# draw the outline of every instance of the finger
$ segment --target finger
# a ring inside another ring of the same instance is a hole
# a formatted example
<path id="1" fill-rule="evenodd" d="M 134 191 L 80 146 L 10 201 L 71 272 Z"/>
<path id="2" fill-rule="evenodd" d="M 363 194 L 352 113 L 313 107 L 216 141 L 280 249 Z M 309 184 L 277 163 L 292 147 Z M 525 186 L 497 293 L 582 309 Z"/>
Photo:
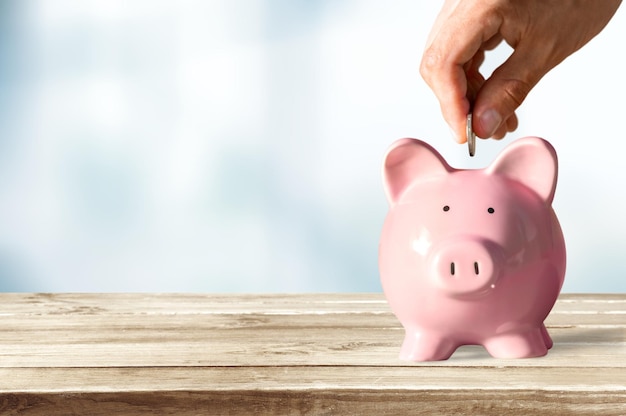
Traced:
<path id="1" fill-rule="evenodd" d="M 517 129 L 518 125 L 518 117 L 514 114 L 507 119 L 504 123 L 502 123 L 495 133 L 490 137 L 480 138 L 485 139 L 492 138 L 490 139 L 500 140 L 504 138 L 506 134 L 511 132 Z"/>
<path id="2" fill-rule="evenodd" d="M 511 131 L 517 127 L 517 117 L 513 114 L 525 99 L 530 91 L 549 69 L 542 66 L 542 58 L 523 47 L 521 45 L 503 64 L 494 71 L 490 78 L 485 81 L 477 95 L 474 110 L 475 121 L 474 126 L 477 135 L 484 138 L 501 136 L 502 132 L 507 130 Z M 500 128 L 504 122 L 504 129 Z"/>
<path id="3" fill-rule="evenodd" d="M 458 5 L 458 0 L 446 0 L 443 5 L 438 15 L 435 20 L 428 37 L 425 47 L 429 48 L 433 41 L 437 36 L 441 27 L 448 19 Z"/>
<path id="4" fill-rule="evenodd" d="M 476 71 L 466 71 L 467 83 L 467 87 L 466 98 L 469 100 L 470 108 L 475 101 L 478 92 L 484 84 L 485 79 L 480 72 Z"/>
<path id="5" fill-rule="evenodd" d="M 498 33 L 494 35 L 494 36 L 483 43 L 483 49 L 486 50 L 492 50 L 494 49 L 502 42 L 503 38 L 501 34 Z"/>
<path id="6" fill-rule="evenodd" d="M 480 74 L 479 68 L 484 62 L 485 58 L 485 54 L 484 50 L 480 49 L 476 53 L 469 62 L 464 65 L 464 70 L 465 68 L 466 73 L 476 73 Z"/>
<path id="7" fill-rule="evenodd" d="M 434 62 L 437 58 L 431 54 L 424 57 L 420 69 L 420 73 L 426 82 L 434 92 L 439 102 L 441 111 L 444 118 L 450 127 L 454 135 L 457 142 L 462 143 L 466 141 L 464 127 L 465 119 L 470 107 L 470 104 L 466 96 L 468 89 L 468 83 L 465 72 L 461 65 L 446 63 Z"/>
<path id="8" fill-rule="evenodd" d="M 507 132 L 506 123 L 503 123 L 497 130 L 492 137 L 492 138 L 496 140 L 500 140 L 504 138 Z"/>
<path id="9" fill-rule="evenodd" d="M 466 141 L 465 132 L 465 124 L 470 105 L 469 92 L 476 93 L 481 85 L 471 85 L 466 74 L 466 70 L 471 64 L 472 57 L 458 59 L 452 58 L 444 52 L 440 52 L 437 48 L 444 47 L 434 41 L 433 45 L 424 52 L 420 67 L 420 72 L 423 78 L 435 94 L 439 102 L 442 115 L 450 127 L 457 141 L 461 143 Z"/>
<path id="10" fill-rule="evenodd" d="M 518 118 L 516 114 L 514 112 L 513 115 L 507 119 L 506 123 L 508 132 L 511 132 L 516 130 L 518 126 Z"/>

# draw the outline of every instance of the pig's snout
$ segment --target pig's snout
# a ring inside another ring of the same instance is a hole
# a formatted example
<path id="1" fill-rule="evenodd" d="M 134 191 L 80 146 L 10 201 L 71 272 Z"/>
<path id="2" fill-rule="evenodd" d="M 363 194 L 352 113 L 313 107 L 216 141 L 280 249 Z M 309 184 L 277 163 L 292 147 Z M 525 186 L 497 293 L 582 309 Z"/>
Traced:
<path id="1" fill-rule="evenodd" d="M 455 295 L 472 294 L 486 291 L 495 287 L 502 256 L 502 250 L 494 243 L 480 238 L 470 237 L 463 237 L 443 242 L 434 247 L 430 257 L 432 276 L 436 285 L 447 293 Z"/>

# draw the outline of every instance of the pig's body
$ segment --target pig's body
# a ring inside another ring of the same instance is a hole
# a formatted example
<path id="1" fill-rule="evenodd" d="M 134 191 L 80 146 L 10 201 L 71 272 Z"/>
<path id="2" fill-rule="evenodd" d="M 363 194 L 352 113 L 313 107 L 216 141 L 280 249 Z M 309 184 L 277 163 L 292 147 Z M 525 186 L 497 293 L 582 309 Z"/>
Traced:
<path id="1" fill-rule="evenodd" d="M 386 188 L 391 207 L 382 230 L 379 258 L 382 285 L 390 306 L 406 330 L 406 335 L 400 358 L 418 361 L 447 359 L 459 345 L 481 344 L 495 357 L 529 357 L 545 355 L 552 344 L 543 322 L 557 299 L 565 274 L 565 245 L 558 221 L 550 205 L 556 182 L 556 156 L 551 146 L 539 138 L 525 138 L 508 147 L 490 167 L 482 170 L 457 170 L 449 167 L 437 152 L 424 143 L 409 138 L 396 143 L 387 155 L 385 172 Z"/>

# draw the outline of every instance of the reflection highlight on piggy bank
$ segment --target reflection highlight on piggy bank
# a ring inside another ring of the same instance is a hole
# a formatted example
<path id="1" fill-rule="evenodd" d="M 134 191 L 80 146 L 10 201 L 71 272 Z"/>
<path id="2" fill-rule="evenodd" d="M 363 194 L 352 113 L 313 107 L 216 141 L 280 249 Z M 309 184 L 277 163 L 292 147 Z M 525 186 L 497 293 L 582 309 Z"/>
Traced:
<path id="1" fill-rule="evenodd" d="M 417 361 L 446 360 L 460 345 L 483 345 L 494 358 L 515 358 L 544 356 L 553 345 L 544 323 L 556 300 L 564 280 L 566 257 L 562 231 L 551 205 L 557 181 L 557 158 L 553 147 L 542 138 L 528 137 L 514 142 L 504 149 L 492 164 L 484 169 L 463 170 L 450 167 L 437 151 L 424 142 L 414 139 L 400 139 L 391 146 L 384 161 L 384 186 L 390 209 L 383 226 L 379 250 L 379 266 L 383 290 L 392 310 L 407 332 L 399 354 L 401 359 Z"/>

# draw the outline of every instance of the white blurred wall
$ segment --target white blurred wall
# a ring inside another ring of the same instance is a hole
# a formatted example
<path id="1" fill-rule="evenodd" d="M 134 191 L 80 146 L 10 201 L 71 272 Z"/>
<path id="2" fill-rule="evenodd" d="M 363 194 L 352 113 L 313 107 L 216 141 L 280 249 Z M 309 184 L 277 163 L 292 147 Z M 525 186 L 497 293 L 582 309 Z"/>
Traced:
<path id="1" fill-rule="evenodd" d="M 469 160 L 465 146 L 454 145 L 435 99 L 416 71 L 426 38 L 440 2 L 340 0 L 212 0 L 208 1 L 26 0 L 0 2 L 0 291 L 208 291 L 212 292 L 379 291 L 377 260 L 378 235 L 388 206 L 382 192 L 380 169 L 384 150 L 396 138 L 411 136 L 429 141 L 456 167 L 484 167 L 514 138 L 536 134 L 552 141 L 560 157 L 560 175 L 555 204 L 569 246 L 565 292 L 626 292 L 626 201 L 624 193 L 626 139 L 623 131 L 625 87 L 621 67 L 626 14 L 622 9 L 601 35 L 545 77 L 520 110 L 520 129 L 502 142 L 478 142 L 478 157 Z M 509 51 L 503 47 L 487 58 L 491 67 Z"/>

